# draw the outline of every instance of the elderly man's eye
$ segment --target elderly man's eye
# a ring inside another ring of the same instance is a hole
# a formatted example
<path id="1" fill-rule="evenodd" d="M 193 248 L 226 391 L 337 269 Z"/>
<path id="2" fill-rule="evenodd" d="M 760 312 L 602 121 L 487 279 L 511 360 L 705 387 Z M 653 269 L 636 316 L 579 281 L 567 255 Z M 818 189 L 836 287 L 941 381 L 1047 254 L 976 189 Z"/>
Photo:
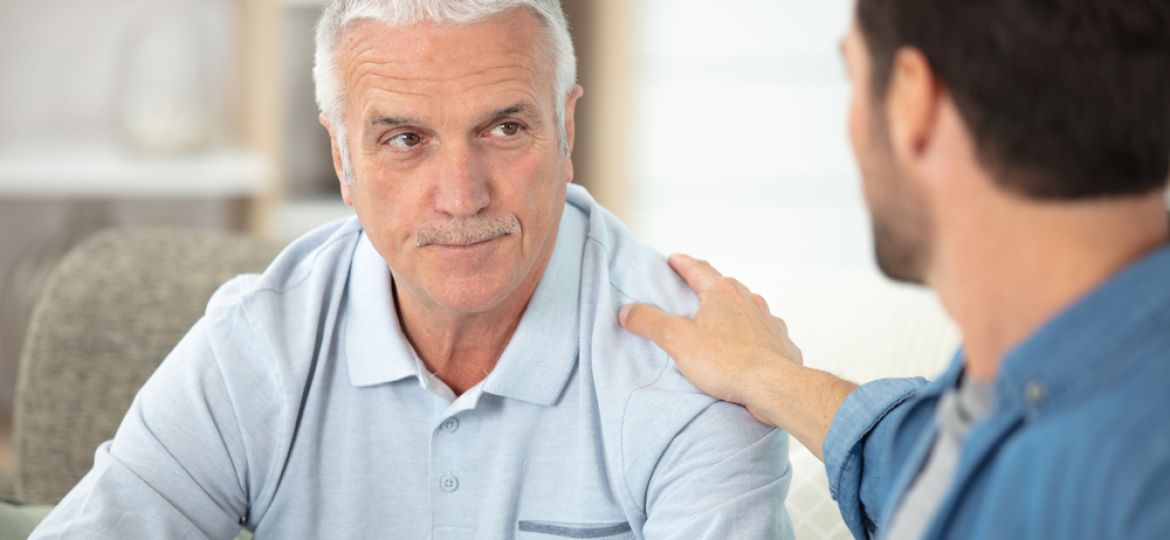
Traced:
<path id="1" fill-rule="evenodd" d="M 422 140 L 422 136 L 416 133 L 402 133 L 391 138 L 385 143 L 396 148 L 404 149 L 411 148 L 421 144 Z"/>
<path id="2" fill-rule="evenodd" d="M 503 122 L 494 127 L 491 134 L 506 137 L 511 137 L 517 135 L 523 128 L 523 126 L 517 122 Z"/>

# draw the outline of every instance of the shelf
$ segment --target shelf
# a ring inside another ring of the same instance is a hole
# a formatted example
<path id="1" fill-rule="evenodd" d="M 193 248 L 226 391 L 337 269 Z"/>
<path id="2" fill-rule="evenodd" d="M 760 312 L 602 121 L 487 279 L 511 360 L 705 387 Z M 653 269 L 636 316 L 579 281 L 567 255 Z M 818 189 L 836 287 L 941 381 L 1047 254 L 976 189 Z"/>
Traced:
<path id="1" fill-rule="evenodd" d="M 0 198 L 47 198 L 51 199 L 94 198 L 140 199 L 145 198 L 230 198 L 259 196 L 267 186 L 272 168 L 260 154 L 237 149 L 218 149 L 198 154 L 159 156 L 140 155 L 113 147 L 77 147 L 64 145 L 60 147 L 39 146 L 28 148 L 0 148 Z"/>
<path id="2" fill-rule="evenodd" d="M 279 6 L 294 8 L 324 8 L 328 0 L 278 0 Z"/>

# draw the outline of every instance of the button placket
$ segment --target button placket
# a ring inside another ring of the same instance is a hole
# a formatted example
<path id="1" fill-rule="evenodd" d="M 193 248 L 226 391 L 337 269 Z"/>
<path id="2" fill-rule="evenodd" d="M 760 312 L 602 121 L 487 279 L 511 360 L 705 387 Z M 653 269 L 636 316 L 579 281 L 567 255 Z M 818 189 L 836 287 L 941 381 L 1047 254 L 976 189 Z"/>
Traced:
<path id="1" fill-rule="evenodd" d="M 468 437 L 473 435 L 465 424 L 468 419 L 459 417 L 466 410 L 456 406 L 449 406 L 437 411 L 431 422 L 430 492 L 432 501 L 431 520 L 433 526 L 441 528 L 457 528 L 469 526 L 471 518 L 467 506 L 474 503 L 470 499 L 478 492 L 475 483 L 479 478 L 468 467 L 467 457 L 463 449 Z"/>
<path id="2" fill-rule="evenodd" d="M 462 463 L 459 447 L 459 437 L 454 434 L 460 427 L 460 421 L 454 414 L 445 418 L 435 426 L 433 433 L 432 450 L 432 470 L 439 476 L 434 480 L 437 493 L 442 501 L 436 509 L 440 514 L 436 516 L 442 523 L 450 518 L 451 512 L 457 507 L 449 506 L 457 504 L 454 497 L 461 488 L 462 480 L 457 474 Z"/>

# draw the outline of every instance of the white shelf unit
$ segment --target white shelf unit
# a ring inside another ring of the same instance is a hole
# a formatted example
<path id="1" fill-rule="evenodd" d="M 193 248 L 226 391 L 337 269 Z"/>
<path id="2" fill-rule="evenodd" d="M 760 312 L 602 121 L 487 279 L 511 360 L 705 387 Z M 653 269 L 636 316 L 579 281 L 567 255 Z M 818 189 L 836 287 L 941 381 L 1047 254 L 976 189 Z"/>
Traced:
<path id="1" fill-rule="evenodd" d="M 278 4 L 284 7 L 295 8 L 299 8 L 312 7 L 319 8 L 323 7 L 327 4 L 327 0 L 277 0 Z"/>
<path id="2" fill-rule="evenodd" d="M 194 154 L 156 155 L 143 155 L 115 147 L 60 147 L 44 145 L 25 148 L 0 149 L 0 198 L 9 199 L 161 199 L 234 199 L 258 197 L 265 191 L 271 170 L 267 162 L 260 154 L 236 149 L 223 149 Z"/>

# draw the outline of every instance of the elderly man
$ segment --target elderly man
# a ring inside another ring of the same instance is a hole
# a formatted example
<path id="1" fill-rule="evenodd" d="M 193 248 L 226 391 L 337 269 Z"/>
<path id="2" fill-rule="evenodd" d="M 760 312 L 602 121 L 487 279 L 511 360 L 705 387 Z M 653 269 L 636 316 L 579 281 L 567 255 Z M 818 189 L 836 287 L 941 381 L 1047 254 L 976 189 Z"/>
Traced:
<path id="1" fill-rule="evenodd" d="M 140 392 L 113 440 L 99 447 L 93 469 L 40 526 L 35 537 L 152 538 L 231 538 L 244 526 L 263 538 L 778 538 L 792 535 L 782 504 L 789 483 L 785 433 L 755 423 L 746 409 L 705 396 L 685 382 L 661 349 L 621 331 L 616 318 L 622 303 L 645 300 L 689 312 L 698 303 L 660 257 L 632 240 L 624 227 L 571 182 L 575 103 L 581 94 L 565 19 L 556 0 L 343 0 L 330 3 L 319 26 L 316 76 L 322 121 L 329 130 L 344 200 L 355 208 L 356 218 L 330 224 L 296 241 L 261 275 L 240 277 L 221 288 L 199 321 Z"/>
<path id="2" fill-rule="evenodd" d="M 856 537 L 1012 539 L 1017 538 L 1155 539 L 1170 535 L 1170 236 L 1163 194 L 1170 169 L 1170 3 L 1163 0 L 857 0 L 856 23 L 842 46 L 854 84 L 850 130 L 872 216 L 878 264 L 892 278 L 930 284 L 961 329 L 965 344 L 946 373 L 930 384 L 918 379 L 877 381 L 860 387 L 799 364 L 800 354 L 762 300 L 702 262 L 679 256 L 671 261 L 704 298 L 695 320 L 671 317 L 649 306 L 630 307 L 622 316 L 627 328 L 654 338 L 673 354 L 685 374 L 711 394 L 744 404 L 760 419 L 785 428 L 824 459 L 833 492 Z"/>

